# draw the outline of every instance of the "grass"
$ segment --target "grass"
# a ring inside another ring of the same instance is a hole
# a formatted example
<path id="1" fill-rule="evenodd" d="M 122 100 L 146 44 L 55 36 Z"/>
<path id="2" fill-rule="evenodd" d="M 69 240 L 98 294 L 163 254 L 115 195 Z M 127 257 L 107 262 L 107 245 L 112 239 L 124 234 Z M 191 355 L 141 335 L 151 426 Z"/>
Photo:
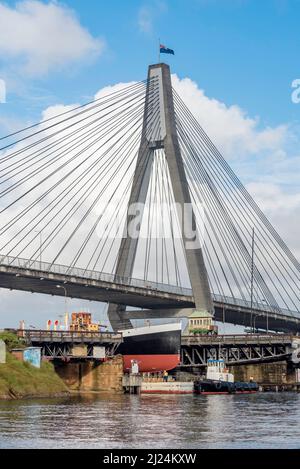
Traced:
<path id="1" fill-rule="evenodd" d="M 0 340 L 2 340 L 5 342 L 7 350 L 9 351 L 14 348 L 22 348 L 26 346 L 24 344 L 17 335 L 13 333 L 8 331 L 3 331 L 5 332 L 0 332 Z"/>
<path id="2" fill-rule="evenodd" d="M 49 397 L 58 395 L 68 391 L 67 387 L 55 372 L 53 365 L 48 362 L 42 362 L 40 369 L 36 368 L 27 362 L 21 362 L 11 355 L 8 351 L 6 357 L 6 364 L 0 364 L 0 399 L 34 397 Z M 7 350 L 12 348 L 21 346 L 19 339 L 14 334 L 5 332 L 0 334 L 0 339 L 4 340 L 7 346 Z"/>

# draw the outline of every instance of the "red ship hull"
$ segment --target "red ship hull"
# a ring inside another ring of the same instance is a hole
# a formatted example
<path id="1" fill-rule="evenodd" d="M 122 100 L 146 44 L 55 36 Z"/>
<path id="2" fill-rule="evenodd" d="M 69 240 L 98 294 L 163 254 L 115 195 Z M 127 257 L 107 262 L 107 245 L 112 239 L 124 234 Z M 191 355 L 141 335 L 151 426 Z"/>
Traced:
<path id="1" fill-rule="evenodd" d="M 155 354 L 149 355 L 138 354 L 134 355 L 124 355 L 123 357 L 124 371 L 127 372 L 131 369 L 131 361 L 133 360 L 137 361 L 140 372 L 157 372 L 165 370 L 167 371 L 174 368 L 180 364 L 180 355 L 178 354 L 159 355 Z"/>

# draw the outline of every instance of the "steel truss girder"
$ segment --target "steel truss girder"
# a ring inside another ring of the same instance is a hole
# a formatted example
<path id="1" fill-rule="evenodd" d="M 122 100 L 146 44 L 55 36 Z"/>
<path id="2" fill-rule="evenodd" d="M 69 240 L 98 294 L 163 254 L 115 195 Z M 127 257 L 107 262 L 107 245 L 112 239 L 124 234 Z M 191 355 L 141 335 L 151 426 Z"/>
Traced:
<path id="1" fill-rule="evenodd" d="M 74 344 L 63 343 L 57 344 L 59 343 L 45 343 L 41 345 L 41 356 L 50 359 L 62 359 L 67 360 L 65 359 L 76 358 L 72 354 L 72 348 Z M 105 345 L 105 353 L 106 357 L 110 357 L 115 356 L 120 343 L 110 343 Z M 86 356 L 81 358 L 93 358 L 93 352 L 94 344 L 87 344 L 87 351 Z"/>
<path id="2" fill-rule="evenodd" d="M 206 366 L 208 359 L 223 359 L 227 365 L 231 364 L 233 365 L 241 363 L 259 363 L 276 361 L 285 359 L 289 359 L 290 353 L 284 345 L 280 344 L 271 346 L 267 345 L 258 345 L 250 344 L 246 346 L 228 346 L 196 345 L 183 345 L 181 351 L 181 366 L 192 366 L 201 367 Z"/>

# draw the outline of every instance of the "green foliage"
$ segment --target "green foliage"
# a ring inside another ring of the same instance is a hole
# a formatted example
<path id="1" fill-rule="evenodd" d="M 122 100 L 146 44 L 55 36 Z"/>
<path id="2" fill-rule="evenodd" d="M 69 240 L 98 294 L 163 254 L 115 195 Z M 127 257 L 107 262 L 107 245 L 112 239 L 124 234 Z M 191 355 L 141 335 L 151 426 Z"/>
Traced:
<path id="1" fill-rule="evenodd" d="M 34 397 L 49 397 L 61 394 L 67 392 L 67 388 L 63 382 L 55 372 L 53 365 L 51 363 L 43 362 L 42 361 L 40 369 L 34 367 L 28 363 L 19 361 L 9 353 L 7 353 L 7 364 L 0 364 L 0 398 L 11 398 Z"/>
<path id="2" fill-rule="evenodd" d="M 210 331 L 207 329 L 202 329 L 198 328 L 200 329 L 193 329 L 191 332 L 194 334 L 208 335 Z"/>
<path id="3" fill-rule="evenodd" d="M 8 351 L 10 351 L 14 348 L 20 348 L 24 347 L 24 345 L 21 339 L 14 333 L 7 331 L 3 331 L 5 332 L 0 332 L 0 339 L 4 341 L 6 345 Z"/>

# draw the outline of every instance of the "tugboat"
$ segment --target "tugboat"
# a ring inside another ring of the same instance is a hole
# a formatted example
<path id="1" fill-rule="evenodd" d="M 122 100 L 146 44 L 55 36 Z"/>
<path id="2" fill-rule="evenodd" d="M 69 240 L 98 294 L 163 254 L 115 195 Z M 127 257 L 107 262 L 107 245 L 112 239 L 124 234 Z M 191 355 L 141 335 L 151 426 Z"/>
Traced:
<path id="1" fill-rule="evenodd" d="M 246 382 L 234 382 L 234 375 L 228 371 L 225 367 L 224 360 L 220 359 L 221 360 L 208 360 L 207 366 L 207 370 L 206 379 L 195 381 L 194 386 L 194 392 L 197 394 L 226 394 L 255 393 L 259 390 L 258 384 L 252 381 Z"/>

